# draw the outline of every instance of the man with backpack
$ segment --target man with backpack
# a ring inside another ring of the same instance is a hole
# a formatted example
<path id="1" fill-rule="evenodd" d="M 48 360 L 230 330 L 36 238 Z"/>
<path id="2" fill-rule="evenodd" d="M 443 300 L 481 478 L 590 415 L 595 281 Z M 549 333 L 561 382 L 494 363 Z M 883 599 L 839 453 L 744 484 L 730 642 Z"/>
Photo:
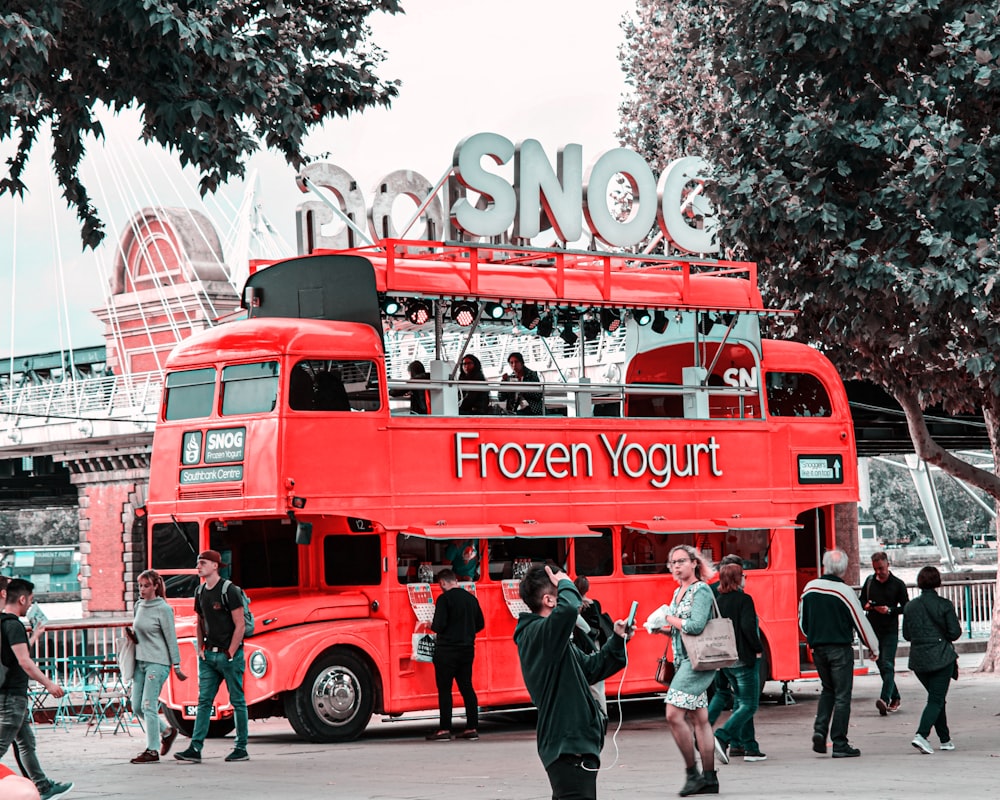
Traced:
<path id="1" fill-rule="evenodd" d="M 199 576 L 204 582 L 195 593 L 195 610 L 198 617 L 197 636 L 199 659 L 199 695 L 196 719 L 189 748 L 175 754 L 175 759 L 196 763 L 201 763 L 201 753 L 208 731 L 213 704 L 220 685 L 225 680 L 235 717 L 235 742 L 233 751 L 224 759 L 228 762 L 248 761 L 248 716 L 243 687 L 245 664 L 243 640 L 247 630 L 244 595 L 241 589 L 219 575 L 222 559 L 219 551 L 207 550 L 199 554 L 196 565 Z"/>

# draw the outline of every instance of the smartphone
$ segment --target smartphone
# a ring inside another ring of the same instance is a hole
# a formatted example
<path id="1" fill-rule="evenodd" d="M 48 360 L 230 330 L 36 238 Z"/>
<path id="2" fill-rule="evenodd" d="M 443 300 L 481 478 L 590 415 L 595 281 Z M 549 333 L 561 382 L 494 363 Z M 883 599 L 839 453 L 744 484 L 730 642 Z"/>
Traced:
<path id="1" fill-rule="evenodd" d="M 633 627 L 635 622 L 635 618 L 638 606 L 638 601 L 632 601 L 632 602 L 629 614 L 625 621 L 626 629 Z"/>

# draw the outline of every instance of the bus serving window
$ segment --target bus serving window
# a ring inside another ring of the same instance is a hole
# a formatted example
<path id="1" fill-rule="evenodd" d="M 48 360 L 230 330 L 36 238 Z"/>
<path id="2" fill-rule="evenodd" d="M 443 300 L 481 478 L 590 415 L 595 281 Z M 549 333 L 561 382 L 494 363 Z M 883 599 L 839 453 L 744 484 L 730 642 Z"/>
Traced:
<path id="1" fill-rule="evenodd" d="M 222 373 L 222 403 L 221 412 L 223 416 L 268 412 L 273 411 L 276 405 L 278 382 L 278 363 L 274 361 L 258 363 L 235 365 L 224 367 Z"/>
<path id="2" fill-rule="evenodd" d="M 299 361 L 290 373 L 288 388 L 288 404 L 291 409 L 301 411 L 376 411 L 381 407 L 378 370 L 374 362 L 362 360 L 311 359 Z"/>
<path id="3" fill-rule="evenodd" d="M 771 531 L 764 529 L 755 529 L 753 530 L 733 530 L 726 536 L 725 551 L 719 556 L 733 554 L 741 557 L 744 570 L 766 569 L 768 565 L 771 539 Z"/>
<path id="4" fill-rule="evenodd" d="M 542 565 L 550 560 L 563 569 L 567 569 L 568 541 L 562 538 L 520 538 L 491 539 L 488 544 L 489 562 L 489 575 L 493 580 L 511 579 L 515 577 L 514 562 L 530 562 L 532 566 Z"/>
<path id="5" fill-rule="evenodd" d="M 167 374 L 165 388 L 165 420 L 178 420 L 205 417 L 212 415 L 216 372 L 213 368 L 207 368 Z"/>
<path id="6" fill-rule="evenodd" d="M 770 372 L 766 376 L 768 412 L 771 416 L 788 417 L 829 417 L 832 412 L 832 403 L 825 388 L 818 378 L 808 373 Z"/>
<path id="7" fill-rule="evenodd" d="M 604 576 L 612 574 L 614 567 L 612 535 L 610 529 L 599 529 L 602 534 L 600 538 L 580 537 L 575 539 L 575 570 L 577 575 L 592 576 Z"/>
<path id="8" fill-rule="evenodd" d="M 436 576 L 444 568 L 452 568 L 460 581 L 476 581 L 481 577 L 480 562 L 480 552 L 481 542 L 475 538 L 446 540 L 433 540 L 399 533 L 396 540 L 397 556 L 397 578 L 400 585 L 419 581 L 418 569 L 421 564 L 429 563 Z"/>
<path id="9" fill-rule="evenodd" d="M 379 535 L 351 534 L 353 535 L 329 535 L 324 538 L 324 571 L 326 584 L 336 586 L 372 586 L 381 584 L 381 548 Z"/>

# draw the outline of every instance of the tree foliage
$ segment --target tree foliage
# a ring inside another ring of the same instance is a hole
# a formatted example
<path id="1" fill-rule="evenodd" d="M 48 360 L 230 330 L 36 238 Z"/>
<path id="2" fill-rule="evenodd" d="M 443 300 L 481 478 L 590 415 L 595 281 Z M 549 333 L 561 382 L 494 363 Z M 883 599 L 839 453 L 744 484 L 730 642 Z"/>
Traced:
<path id="1" fill-rule="evenodd" d="M 680 0 L 637 0 L 637 22 L 629 31 L 622 58 L 634 92 L 623 107 L 622 139 L 658 163 L 682 155 L 701 155 L 716 166 L 723 247 L 760 264 L 764 292 L 771 302 L 800 312 L 782 332 L 816 344 L 830 356 L 845 377 L 861 377 L 884 386 L 904 408 L 918 455 L 1000 499 L 998 475 L 974 468 L 935 445 L 924 424 L 922 410 L 937 405 L 950 412 L 983 411 L 990 434 L 995 465 L 1000 463 L 1000 302 L 998 240 L 1000 224 L 1000 5 L 966 0 Z M 1000 604 L 990 650 L 1000 667 Z"/>
<path id="2" fill-rule="evenodd" d="M 861 376 L 885 386 L 907 410 L 919 453 L 1000 498 L 1000 480 L 954 463 L 934 448 L 922 424 L 921 409 L 938 405 L 953 413 L 984 409 L 995 439 L 1000 410 L 1000 292 L 997 287 L 1000 153 L 1000 17 L 998 6 L 984 3 L 902 0 L 874 4 L 853 0 L 726 0 L 722 2 L 638 0 L 638 16 L 623 54 L 634 92 L 623 108 L 622 137 L 659 164 L 679 155 L 700 154 L 718 166 L 723 246 L 762 264 L 763 289 L 772 302 L 800 311 L 784 332 L 820 345 L 848 377 Z"/>
<path id="3" fill-rule="evenodd" d="M 96 114 L 102 105 L 117 112 L 134 104 L 142 110 L 142 138 L 176 151 L 183 164 L 197 167 L 203 196 L 234 176 L 243 176 L 247 157 L 261 145 L 281 151 L 293 167 L 305 163 L 300 144 L 308 130 L 329 114 L 344 116 L 374 105 L 388 105 L 399 89 L 396 82 L 380 80 L 375 71 L 385 55 L 368 41 L 367 17 L 374 12 L 400 13 L 398 0 L 31 0 L 6 0 L 0 9 L 0 140 L 16 139 L 16 150 L 0 183 L 0 193 L 24 194 L 22 176 L 32 148 L 45 125 L 50 127 L 54 145 L 52 164 L 67 203 L 77 210 L 85 246 L 96 246 L 104 236 L 103 227 L 78 171 L 89 137 L 104 136 Z"/>

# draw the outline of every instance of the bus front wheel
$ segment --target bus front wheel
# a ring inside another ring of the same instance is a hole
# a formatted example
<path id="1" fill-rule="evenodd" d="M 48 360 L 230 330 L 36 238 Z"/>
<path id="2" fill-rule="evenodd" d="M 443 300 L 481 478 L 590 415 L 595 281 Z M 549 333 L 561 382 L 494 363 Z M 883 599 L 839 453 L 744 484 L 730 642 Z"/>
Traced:
<path id="1" fill-rule="evenodd" d="M 323 655 L 310 667 L 301 686 L 285 695 L 284 703 L 286 716 L 295 731 L 308 741 L 320 743 L 355 740 L 366 728 L 374 709 L 374 692 L 372 675 L 367 665 L 353 653 L 335 649 Z"/>

